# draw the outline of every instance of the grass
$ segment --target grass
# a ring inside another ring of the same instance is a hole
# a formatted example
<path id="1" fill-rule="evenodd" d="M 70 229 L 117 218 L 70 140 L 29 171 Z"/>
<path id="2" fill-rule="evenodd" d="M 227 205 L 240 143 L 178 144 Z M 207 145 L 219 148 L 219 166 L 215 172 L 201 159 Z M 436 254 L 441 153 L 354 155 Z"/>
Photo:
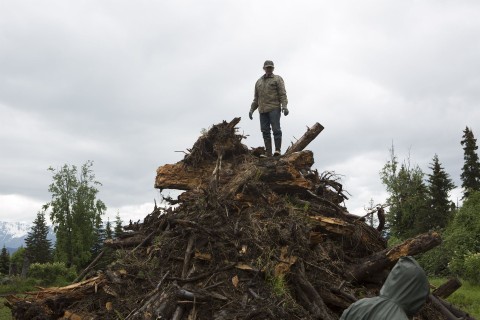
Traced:
<path id="1" fill-rule="evenodd" d="M 11 294 L 20 294 L 24 292 L 29 291 L 35 290 L 36 281 L 33 279 L 22 279 L 18 277 L 12 277 L 10 282 L 0 285 L 0 294 L 5 296 Z M 11 314 L 11 310 L 6 306 L 4 304 L 6 301 L 5 297 L 0 297 L 0 320 L 9 320 L 13 319 Z"/>
<path id="2" fill-rule="evenodd" d="M 0 285 L 0 294 L 2 295 L 11 294 L 22 293 L 27 291 L 31 291 L 35 290 L 36 282 L 34 279 L 26 278 L 28 279 L 22 279 L 17 277 L 13 277 L 9 283 Z"/>
<path id="3" fill-rule="evenodd" d="M 468 313 L 475 318 L 480 319 L 480 285 L 474 285 L 466 281 L 462 281 L 462 286 L 449 297 L 446 299 L 457 307 Z M 431 284 L 437 287 L 446 282 L 449 279 L 441 278 L 431 278 L 429 280 Z"/>
<path id="4" fill-rule="evenodd" d="M 11 312 L 9 308 L 4 305 L 5 300 L 6 302 L 5 298 L 0 297 L 0 320 L 11 320 L 12 318 Z"/>

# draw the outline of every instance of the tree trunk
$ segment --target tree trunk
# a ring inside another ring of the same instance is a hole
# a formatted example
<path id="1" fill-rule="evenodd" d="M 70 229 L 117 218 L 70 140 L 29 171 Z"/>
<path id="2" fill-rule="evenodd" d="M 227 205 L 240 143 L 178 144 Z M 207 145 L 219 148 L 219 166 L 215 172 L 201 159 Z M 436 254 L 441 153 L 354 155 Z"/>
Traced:
<path id="1" fill-rule="evenodd" d="M 317 137 L 324 128 L 324 127 L 317 122 L 317 123 L 314 124 L 312 128 L 308 128 L 306 133 L 298 140 L 294 143 L 286 150 L 285 154 L 289 154 L 300 151 L 304 150 L 307 145 Z"/>
<path id="2" fill-rule="evenodd" d="M 355 265 L 350 268 L 349 276 L 351 280 L 359 281 L 363 281 L 383 270 L 387 268 L 391 268 L 402 256 L 414 255 L 425 252 L 437 246 L 441 243 L 441 238 L 439 234 L 433 231 L 432 233 L 422 234 L 414 238 L 409 239 L 398 245 L 390 249 L 386 249 L 371 255 L 359 264 Z"/>
<path id="3" fill-rule="evenodd" d="M 462 285 L 461 281 L 457 278 L 456 277 L 450 279 L 446 282 L 433 291 L 432 294 L 436 296 L 444 299 L 448 297 L 454 292 L 462 286 Z"/>

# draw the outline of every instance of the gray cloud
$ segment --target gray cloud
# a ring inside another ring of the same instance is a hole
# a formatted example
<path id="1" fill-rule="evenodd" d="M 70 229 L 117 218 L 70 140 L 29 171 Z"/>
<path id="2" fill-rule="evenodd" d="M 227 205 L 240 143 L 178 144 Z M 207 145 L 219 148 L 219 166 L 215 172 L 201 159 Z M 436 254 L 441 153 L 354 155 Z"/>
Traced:
<path id="1" fill-rule="evenodd" d="M 286 143 L 300 137 L 308 127 L 319 121 L 326 129 L 309 147 L 315 154 L 316 166 L 320 171 L 333 170 L 344 175 L 344 186 L 353 196 L 346 206 L 359 213 L 372 197 L 383 202 L 385 195 L 378 173 L 388 157 L 388 150 L 393 142 L 401 160 L 409 155 L 426 172 L 435 152 L 458 186 L 463 157 L 460 142 L 463 130 L 467 124 L 479 135 L 480 129 L 475 127 L 480 121 L 478 59 L 480 48 L 475 40 L 480 28 L 477 17 L 480 7 L 475 1 L 384 2 L 376 0 L 327 3 L 266 1 L 260 3 L 251 1 L 234 3 L 211 1 L 185 1 L 180 2 L 126 1 L 69 3 L 58 1 L 44 1 L 41 6 L 31 1 L 19 1 L 3 4 L 0 13 L 0 134 L 0 191 L 4 205 L 0 204 L 0 221 L 13 213 L 26 219 L 36 217 L 31 207 L 49 200 L 47 189 L 52 179 L 46 169 L 67 163 L 79 166 L 87 160 L 93 160 L 97 179 L 103 183 L 100 196 L 112 210 L 125 210 L 122 216 L 136 215 L 160 196 L 153 186 L 156 167 L 183 159 L 182 151 L 192 146 L 202 129 L 220 121 L 242 116 L 240 128 L 248 137 L 244 142 L 249 146 L 262 145 L 257 113 L 253 122 L 247 118 L 255 81 L 262 73 L 264 59 L 275 60 L 277 73 L 285 79 L 292 114 L 281 120 Z"/>

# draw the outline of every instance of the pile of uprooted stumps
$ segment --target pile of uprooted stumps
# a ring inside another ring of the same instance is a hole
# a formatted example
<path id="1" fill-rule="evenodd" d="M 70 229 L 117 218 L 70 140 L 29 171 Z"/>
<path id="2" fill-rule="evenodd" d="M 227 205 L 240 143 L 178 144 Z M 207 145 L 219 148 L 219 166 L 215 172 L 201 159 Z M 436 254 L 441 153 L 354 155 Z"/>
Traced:
<path id="1" fill-rule="evenodd" d="M 200 319 L 210 320 L 259 319 L 338 319 L 345 308 L 360 298 L 377 295 L 389 270 L 401 256 L 419 254 L 436 246 L 442 241 L 437 233 L 422 234 L 388 250 L 382 234 L 384 215 L 381 205 L 368 214 L 378 214 L 379 226 L 374 228 L 365 223 L 364 218 L 349 214 L 343 204 L 348 195 L 333 172 L 320 173 L 311 169 L 314 162 L 313 153 L 304 149 L 324 128 L 316 123 L 280 157 L 261 158 L 262 148 L 248 149 L 242 142 L 243 136 L 238 133 L 236 127 L 241 118 L 230 121 L 214 125 L 198 139 L 181 162 L 158 167 L 155 188 L 185 190 L 177 199 L 167 198 L 168 208 L 155 207 L 142 223 L 130 224 L 122 237 L 106 241 L 105 246 L 116 250 L 115 260 L 104 270 L 96 270 L 94 261 L 71 286 L 57 288 L 43 288 L 24 297 L 8 297 L 8 303 L 15 319 Z M 416 319 L 450 319 L 469 316 L 442 300 L 457 286 L 448 282 L 421 310 Z"/>

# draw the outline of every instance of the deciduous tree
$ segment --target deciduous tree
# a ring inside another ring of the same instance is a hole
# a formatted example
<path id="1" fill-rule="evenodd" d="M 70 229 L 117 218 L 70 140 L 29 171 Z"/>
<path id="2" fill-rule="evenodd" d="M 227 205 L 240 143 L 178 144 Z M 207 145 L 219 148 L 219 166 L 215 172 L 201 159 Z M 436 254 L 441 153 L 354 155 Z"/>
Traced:
<path id="1" fill-rule="evenodd" d="M 449 265 L 450 270 L 462 276 L 464 269 L 464 260 L 467 255 L 480 252 L 480 191 L 472 191 L 461 207 L 455 215 L 453 221 L 448 227 L 445 233 L 445 246 L 448 251 L 451 258 Z"/>
<path id="2" fill-rule="evenodd" d="M 43 207 L 51 209 L 50 217 L 55 229 L 57 239 L 55 247 L 55 255 L 57 261 L 65 262 L 68 266 L 74 265 L 78 267 L 82 267 L 90 260 L 92 248 L 96 242 L 96 228 L 97 222 L 105 212 L 107 206 L 100 200 L 96 198 L 99 190 L 96 188 L 102 184 L 95 180 L 95 176 L 91 168 L 93 165 L 93 161 L 87 161 L 78 172 L 76 166 L 71 166 L 65 165 L 59 169 L 49 168 L 53 175 L 53 182 L 49 187 L 49 191 L 52 195 L 52 200 Z"/>

